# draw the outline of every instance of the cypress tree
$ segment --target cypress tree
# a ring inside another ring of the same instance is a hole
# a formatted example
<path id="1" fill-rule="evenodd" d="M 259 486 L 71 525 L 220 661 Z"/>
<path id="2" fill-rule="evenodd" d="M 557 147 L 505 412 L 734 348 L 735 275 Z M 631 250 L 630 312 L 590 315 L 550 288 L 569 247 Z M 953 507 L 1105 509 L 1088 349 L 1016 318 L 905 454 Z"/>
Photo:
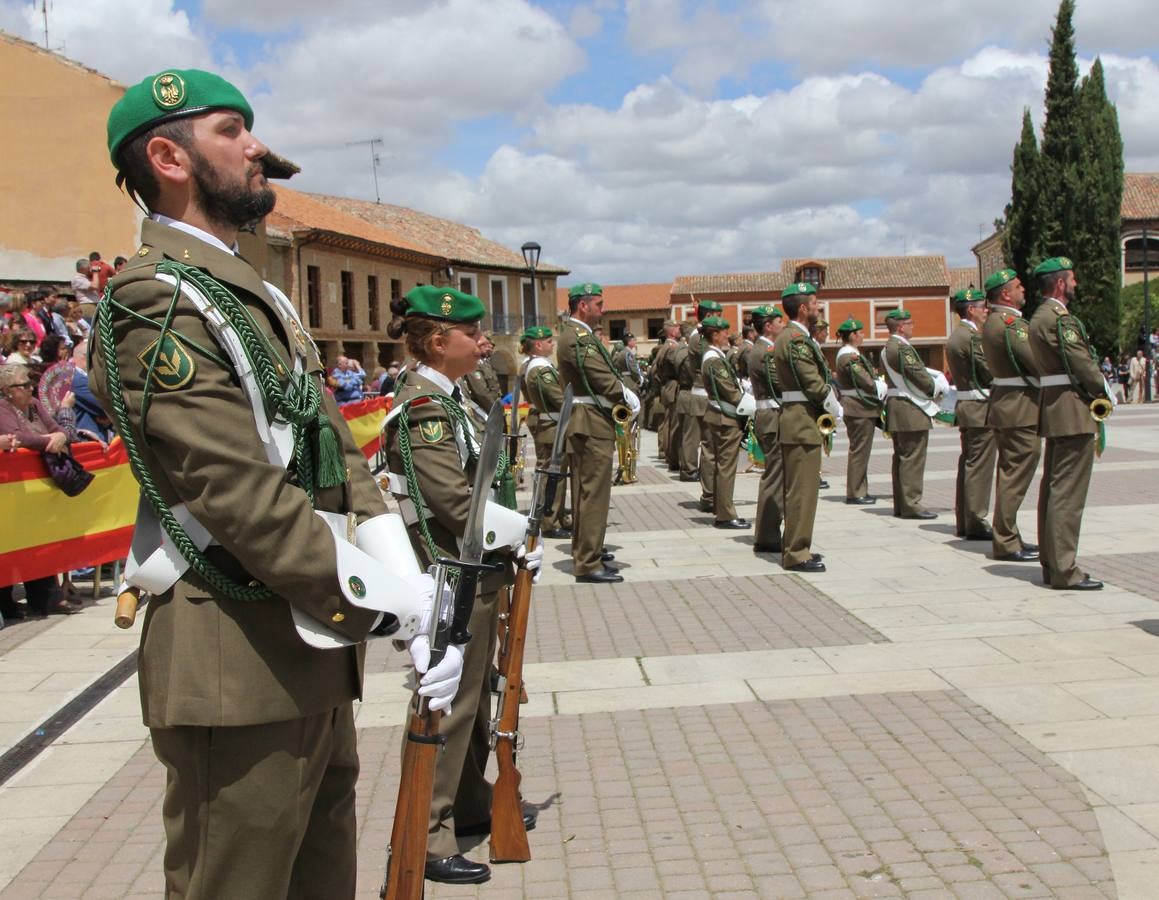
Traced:
<path id="1" fill-rule="evenodd" d="M 1073 254 L 1074 250 L 1067 245 L 1075 230 L 1077 211 L 1072 203 L 1079 186 L 1079 119 L 1077 85 L 1078 77 L 1073 22 L 1074 0 L 1061 0 L 1055 25 L 1052 30 L 1049 71 L 1045 97 L 1045 117 L 1042 143 L 1040 172 L 1041 200 L 1038 219 L 1041 227 L 1040 248 L 1044 257 Z"/>
<path id="2" fill-rule="evenodd" d="M 1035 130 L 1029 108 L 1025 109 L 1021 137 L 1014 150 L 1012 167 L 1011 201 L 1006 207 L 1003 233 L 1004 253 L 1007 264 L 1018 272 L 1024 284 L 1030 285 L 1030 271 L 1040 258 L 1037 247 L 1040 236 L 1039 212 L 1041 203 L 1039 170 L 1040 160 Z"/>
<path id="3" fill-rule="evenodd" d="M 1089 75 L 1083 79 L 1078 98 L 1079 189 L 1070 202 L 1076 218 L 1072 241 L 1078 287 L 1074 311 L 1086 325 L 1093 341 L 1101 352 L 1110 352 L 1118 342 L 1120 307 L 1120 222 L 1123 185 L 1123 149 L 1116 109 L 1107 99 L 1102 62 L 1096 58 Z"/>

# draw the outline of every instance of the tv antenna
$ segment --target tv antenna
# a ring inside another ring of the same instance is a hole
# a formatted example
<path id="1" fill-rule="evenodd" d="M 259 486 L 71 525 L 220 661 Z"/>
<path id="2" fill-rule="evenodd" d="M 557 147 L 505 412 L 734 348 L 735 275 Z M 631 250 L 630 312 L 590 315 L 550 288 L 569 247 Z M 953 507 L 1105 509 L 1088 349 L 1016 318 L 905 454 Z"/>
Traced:
<path id="1" fill-rule="evenodd" d="M 346 146 L 352 146 L 369 145 L 371 154 L 373 175 L 375 188 L 376 199 L 376 203 L 381 204 L 377 174 L 377 168 L 381 158 L 375 149 L 375 145 L 382 145 L 384 140 L 380 137 L 373 138 L 359 141 L 347 142 Z"/>

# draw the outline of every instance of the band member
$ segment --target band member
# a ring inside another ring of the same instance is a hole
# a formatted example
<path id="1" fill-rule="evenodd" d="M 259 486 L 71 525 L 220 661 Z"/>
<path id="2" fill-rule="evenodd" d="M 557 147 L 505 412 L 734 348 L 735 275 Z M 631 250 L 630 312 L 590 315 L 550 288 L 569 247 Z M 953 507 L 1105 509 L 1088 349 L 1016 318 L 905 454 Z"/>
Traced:
<path id="1" fill-rule="evenodd" d="M 774 346 L 777 336 L 784 330 L 786 322 L 783 311 L 777 306 L 760 306 L 752 312 L 752 323 L 757 335 L 746 356 L 746 368 L 751 382 L 756 408 L 753 419 L 753 431 L 765 460 L 758 488 L 754 541 L 754 553 L 782 553 L 781 529 L 783 518 L 784 490 L 783 467 L 779 433 L 781 411 L 780 400 L 782 388 L 774 361 Z"/>
<path id="2" fill-rule="evenodd" d="M 751 396 L 743 391 L 737 374 L 727 360 L 729 322 L 721 317 L 709 316 L 701 322 L 700 328 L 709 345 L 705 350 L 702 361 L 703 382 L 708 393 L 708 409 L 705 415 L 705 425 L 712 450 L 714 494 L 715 527 L 725 529 L 742 529 L 748 527 L 748 522 L 737 517 L 733 497 L 740 446 L 743 435 L 741 420 L 756 409 Z"/>
<path id="3" fill-rule="evenodd" d="M 416 362 L 398 385 L 385 432 L 390 488 L 403 513 L 415 552 L 427 567 L 440 556 L 455 558 L 466 525 L 479 438 L 473 422 L 464 408 L 455 382 L 476 369 L 482 344 L 479 323 L 485 312 L 482 300 L 451 288 L 427 285 L 414 288 L 405 297 L 391 300 L 393 318 L 386 331 L 394 341 L 405 337 L 407 352 Z M 527 518 L 489 505 L 486 520 L 492 562 L 502 563 L 502 571 L 482 576 L 468 627 L 473 636 L 464 649 L 462 679 L 450 713 L 442 717 L 439 732 L 446 741 L 438 758 L 430 813 L 426 873 L 427 880 L 455 884 L 481 883 L 490 877 L 489 867 L 460 855 L 456 836 L 488 834 L 491 814 L 491 786 L 486 779 L 491 711 L 489 673 L 496 646 L 500 591 L 513 582 L 516 561 L 538 571 L 543 548 L 525 554 L 521 546 Z"/>
<path id="4" fill-rule="evenodd" d="M 413 625 L 431 614 L 433 587 L 407 583 L 389 568 L 388 557 L 415 566 L 412 549 L 380 541 L 369 551 L 366 536 L 387 522 L 382 497 L 332 397 L 325 390 L 319 356 L 289 300 L 237 254 L 239 231 L 272 211 L 277 197 L 265 179 L 267 148 L 252 134 L 253 110 L 237 87 L 205 71 L 170 69 L 128 88 L 107 117 L 108 149 L 119 179 L 151 214 L 142 224 L 142 244 L 99 304 L 92 333 L 91 388 L 114 421 L 144 496 L 125 578 L 154 595 L 146 609 L 137 664 L 143 717 L 165 772 L 165 895 L 184 899 L 309 896 L 353 899 L 356 880 L 355 785 L 359 767 L 352 701 L 361 696 L 366 636 L 377 626 L 409 639 L 412 658 L 420 672 L 429 662 L 429 644 Z M 421 681 L 434 709 L 443 708 L 455 695 L 460 657 L 450 654 Z M 357 544 L 346 537 L 356 523 Z"/>
<path id="5" fill-rule="evenodd" d="M 680 376 L 681 391 L 678 398 L 683 418 L 682 427 L 682 462 L 681 481 L 699 480 L 701 486 L 700 511 L 713 512 L 714 506 L 712 475 L 714 467 L 704 428 L 704 415 L 708 408 L 707 393 L 704 387 L 701 366 L 703 353 L 708 343 L 699 328 L 695 328 L 687 337 L 687 354 L 682 354 Z M 700 300 L 697 305 L 697 318 L 698 324 L 708 317 L 722 312 L 721 304 L 711 300 Z"/>
<path id="6" fill-rule="evenodd" d="M 562 324 L 557 356 L 559 371 L 565 385 L 572 388 L 574 405 L 570 418 L 567 438 L 571 478 L 573 513 L 573 573 L 578 583 L 613 583 L 623 581 L 623 576 L 604 564 L 611 558 L 603 549 L 610 499 L 615 437 L 612 409 L 615 404 L 625 404 L 635 413 L 639 413 L 639 399 L 617 376 L 607 350 L 593 332 L 603 315 L 603 287 L 594 283 L 582 283 L 569 289 L 569 314 Z"/>
<path id="7" fill-rule="evenodd" d="M 997 469 L 992 527 L 992 555 L 995 560 L 1021 562 L 1039 560 L 1038 546 L 1024 541 L 1017 524 L 1017 515 L 1037 467 L 1041 451 L 1038 427 L 1038 387 L 1033 375 L 1035 362 L 1029 340 L 1029 326 L 1021 311 L 1025 301 L 1025 290 L 1014 269 L 1003 269 L 989 275 L 984 284 L 991 312 L 982 329 L 983 349 L 993 376 L 988 405 L 986 423 L 994 433 L 997 452 Z"/>
<path id="8" fill-rule="evenodd" d="M 863 325 L 858 319 L 849 318 L 838 327 L 837 332 L 842 344 L 836 356 L 835 379 L 841 394 L 841 401 L 849 444 L 847 465 L 846 504 L 869 505 L 876 503 L 876 497 L 869 495 L 867 473 L 875 429 L 880 420 L 886 392 L 885 382 L 877 376 L 873 363 L 860 350 L 864 338 Z"/>
<path id="9" fill-rule="evenodd" d="M 681 447 L 679 427 L 680 421 L 677 409 L 677 398 L 679 391 L 676 350 L 681 346 L 679 342 L 680 332 L 678 323 L 668 319 L 662 327 L 662 342 L 659 347 L 652 370 L 651 378 L 657 383 L 659 401 L 665 411 L 660 427 L 662 453 L 669 471 L 680 471 L 680 451 Z"/>
<path id="10" fill-rule="evenodd" d="M 993 534 L 987 521 L 995 464 L 995 445 L 993 432 L 986 424 L 989 390 L 992 379 L 982 343 L 981 329 L 988 315 L 985 296 L 981 291 L 970 288 L 958 292 L 952 299 L 960 320 L 947 341 L 947 359 L 957 396 L 955 412 L 961 440 L 961 451 L 958 462 L 955 508 L 957 536 L 972 540 L 992 540 Z"/>
<path id="11" fill-rule="evenodd" d="M 1044 582 L 1056 590 L 1100 590 L 1104 584 L 1091 578 L 1076 565 L 1077 545 L 1094 458 L 1097 428 L 1090 402 L 1100 399 L 1114 406 L 1083 323 L 1068 310 L 1075 298 L 1077 285 L 1071 261 L 1065 257 L 1054 257 L 1039 264 L 1034 271 L 1042 300 L 1032 316 L 1029 330 L 1036 375 L 1042 390 L 1039 405 L 1039 430 L 1045 441 L 1044 468 L 1039 490 L 1038 530 Z"/>
<path id="12" fill-rule="evenodd" d="M 894 516 L 911 519 L 932 519 L 938 516 L 921 505 L 929 432 L 932 427 L 931 421 L 938 409 L 934 398 L 946 393 L 949 387 L 944 375 L 927 370 L 916 350 L 909 343 L 913 330 L 912 314 L 906 309 L 894 309 L 886 314 L 885 320 L 890 337 L 882 353 L 882 360 L 889 383 L 886 402 L 886 426 L 894 445 L 892 476 Z"/>
<path id="13" fill-rule="evenodd" d="M 521 336 L 522 350 L 528 357 L 521 374 L 522 379 L 521 392 L 529 404 L 529 411 L 526 422 L 535 446 L 537 467 L 544 468 L 549 463 L 563 401 L 563 392 L 558 371 L 549 359 L 555 347 L 553 332 L 547 326 L 534 326 L 526 329 Z M 541 526 L 543 537 L 551 539 L 571 538 L 570 519 L 564 514 L 568 470 L 566 457 L 561 467 L 561 475 L 565 476 L 558 484 L 552 508 L 545 513 Z"/>
<path id="14" fill-rule="evenodd" d="M 824 572 L 825 565 L 811 549 L 818 494 L 823 437 L 817 420 L 825 411 L 839 421 L 843 412 L 829 381 L 829 372 L 820 351 L 810 336 L 810 327 L 816 323 L 820 313 L 815 286 L 807 282 L 790 283 L 781 293 L 782 305 L 790 322 L 775 341 L 774 357 L 778 378 L 783 387 L 779 437 L 783 458 L 783 473 L 785 488 L 784 527 L 782 565 L 787 571 Z"/>
<path id="15" fill-rule="evenodd" d="M 494 345 L 489 336 L 483 334 L 480 339 L 481 355 L 477 364 L 462 380 L 462 386 L 466 388 L 466 398 L 469 404 L 469 408 L 480 424 L 485 421 L 492 404 L 502 396 L 497 375 L 491 363 L 490 357 L 494 349 Z"/>

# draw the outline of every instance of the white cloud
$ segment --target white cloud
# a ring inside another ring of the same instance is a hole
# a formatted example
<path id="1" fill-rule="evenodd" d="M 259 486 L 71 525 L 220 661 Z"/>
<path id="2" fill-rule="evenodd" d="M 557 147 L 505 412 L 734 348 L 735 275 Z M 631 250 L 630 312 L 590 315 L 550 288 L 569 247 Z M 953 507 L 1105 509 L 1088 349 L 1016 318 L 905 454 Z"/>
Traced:
<path id="1" fill-rule="evenodd" d="M 592 4 L 581 3 L 573 9 L 569 18 L 568 30 L 577 39 L 581 40 L 593 37 L 599 34 L 604 26 L 603 17 L 598 9 Z"/>

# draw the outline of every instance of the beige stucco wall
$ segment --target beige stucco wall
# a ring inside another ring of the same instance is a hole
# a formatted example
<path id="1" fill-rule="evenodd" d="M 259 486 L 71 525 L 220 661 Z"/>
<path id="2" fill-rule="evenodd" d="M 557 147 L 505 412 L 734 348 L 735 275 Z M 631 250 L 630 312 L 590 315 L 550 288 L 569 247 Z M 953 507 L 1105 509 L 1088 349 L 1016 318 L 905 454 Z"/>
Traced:
<path id="1" fill-rule="evenodd" d="M 138 244 L 140 212 L 114 185 L 115 174 L 106 150 L 106 121 L 109 110 L 125 89 L 103 76 L 9 36 L 0 33 L 0 119 L 4 124 L 3 164 L 0 168 L 0 195 L 4 201 L 4 215 L 0 217 L 0 281 L 68 281 L 74 272 L 76 260 L 97 249 L 109 263 L 118 255 L 130 256 Z"/>

